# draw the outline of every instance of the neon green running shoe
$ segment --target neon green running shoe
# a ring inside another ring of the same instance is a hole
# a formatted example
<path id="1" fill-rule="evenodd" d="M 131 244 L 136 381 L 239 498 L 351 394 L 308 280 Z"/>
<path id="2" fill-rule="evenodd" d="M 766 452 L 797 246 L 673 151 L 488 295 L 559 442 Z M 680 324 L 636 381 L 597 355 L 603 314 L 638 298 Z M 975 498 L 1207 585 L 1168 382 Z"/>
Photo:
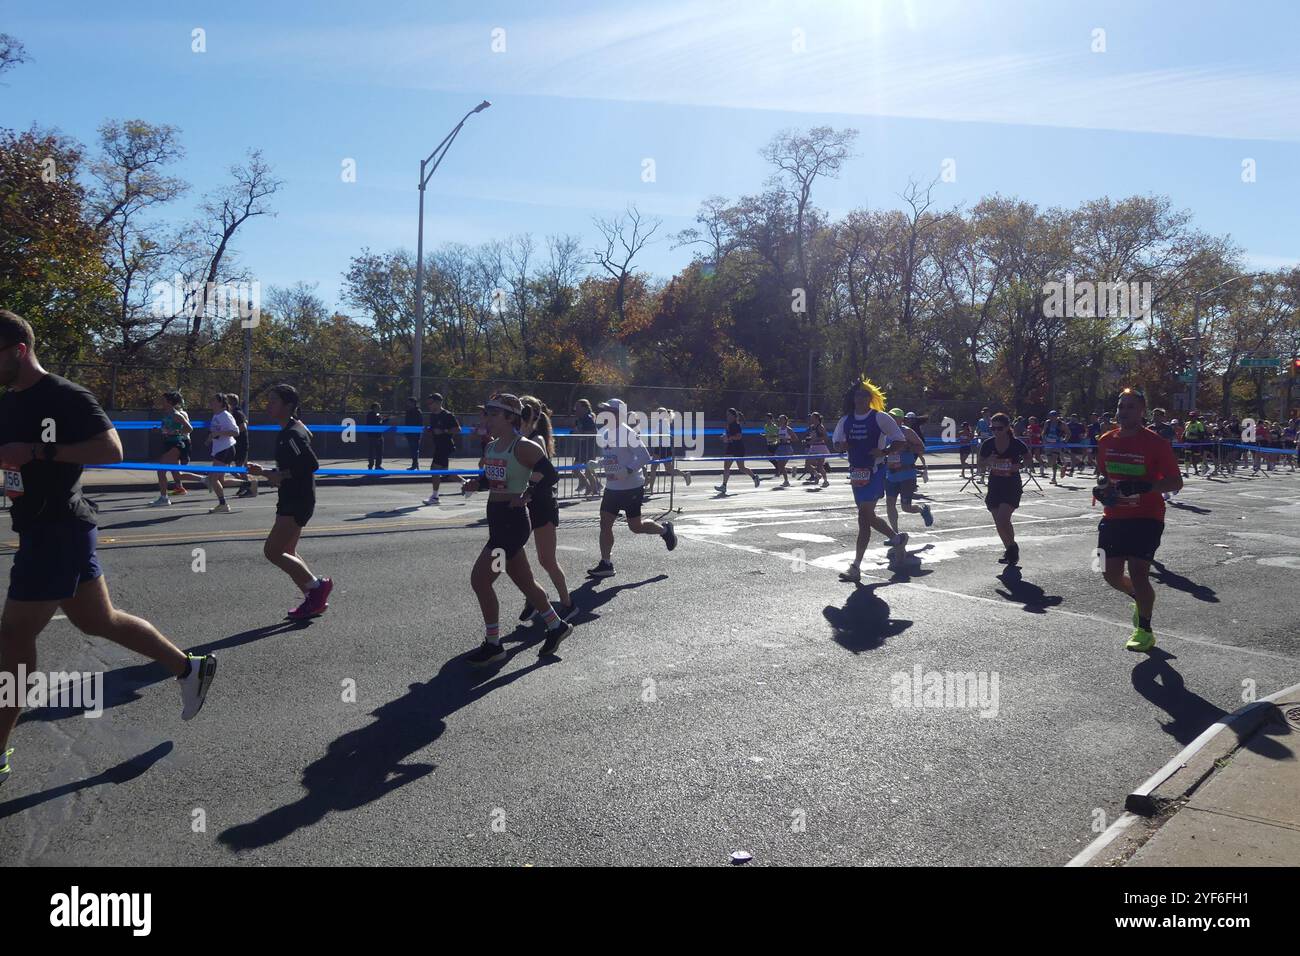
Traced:
<path id="1" fill-rule="evenodd" d="M 1151 631 L 1140 628 L 1136 628 L 1125 646 L 1125 649 L 1136 652 L 1146 652 L 1152 649 L 1156 643 L 1154 635 Z"/>
<path id="2" fill-rule="evenodd" d="M 10 775 L 10 770 L 9 757 L 14 752 L 12 748 L 8 748 L 0 757 L 0 785 L 3 785 L 8 779 Z"/>

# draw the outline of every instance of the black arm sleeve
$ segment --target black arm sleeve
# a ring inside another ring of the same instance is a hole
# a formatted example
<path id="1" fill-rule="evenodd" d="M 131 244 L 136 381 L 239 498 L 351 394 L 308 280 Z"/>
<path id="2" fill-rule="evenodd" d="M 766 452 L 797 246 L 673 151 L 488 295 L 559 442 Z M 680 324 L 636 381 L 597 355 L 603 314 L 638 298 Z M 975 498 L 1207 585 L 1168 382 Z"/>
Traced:
<path id="1" fill-rule="evenodd" d="M 542 475 L 542 481 L 534 483 L 534 487 L 542 488 L 547 487 L 552 487 L 558 483 L 559 476 L 554 466 L 548 457 L 543 456 L 532 468 L 532 471 Z"/>

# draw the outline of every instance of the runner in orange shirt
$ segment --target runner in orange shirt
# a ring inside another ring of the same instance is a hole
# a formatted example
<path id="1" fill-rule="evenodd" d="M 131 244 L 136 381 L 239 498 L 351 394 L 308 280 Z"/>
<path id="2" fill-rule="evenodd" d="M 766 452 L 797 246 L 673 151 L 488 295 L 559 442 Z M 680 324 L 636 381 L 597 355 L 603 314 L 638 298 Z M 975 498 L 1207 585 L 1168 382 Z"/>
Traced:
<path id="1" fill-rule="evenodd" d="M 1098 484 L 1092 495 L 1105 506 L 1099 527 L 1097 548 L 1104 554 L 1106 583 L 1133 598 L 1133 634 L 1125 646 L 1131 651 L 1148 652 L 1155 644 L 1151 621 L 1155 597 L 1149 578 L 1149 568 L 1159 546 L 1164 527 L 1165 504 L 1161 494 L 1178 492 L 1184 484 L 1171 444 L 1155 432 L 1143 426 L 1147 404 L 1142 392 L 1134 387 L 1122 390 L 1117 404 L 1117 426 L 1098 439 Z"/>

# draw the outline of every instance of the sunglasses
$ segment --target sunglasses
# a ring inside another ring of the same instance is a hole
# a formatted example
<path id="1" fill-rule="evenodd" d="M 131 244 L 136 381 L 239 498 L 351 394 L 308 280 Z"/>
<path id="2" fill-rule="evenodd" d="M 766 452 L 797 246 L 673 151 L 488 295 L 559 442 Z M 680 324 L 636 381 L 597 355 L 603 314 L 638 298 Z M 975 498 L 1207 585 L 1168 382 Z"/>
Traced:
<path id="1" fill-rule="evenodd" d="M 1006 431 L 1008 426 L 1003 425 L 995 425 L 990 427 L 992 431 Z"/>

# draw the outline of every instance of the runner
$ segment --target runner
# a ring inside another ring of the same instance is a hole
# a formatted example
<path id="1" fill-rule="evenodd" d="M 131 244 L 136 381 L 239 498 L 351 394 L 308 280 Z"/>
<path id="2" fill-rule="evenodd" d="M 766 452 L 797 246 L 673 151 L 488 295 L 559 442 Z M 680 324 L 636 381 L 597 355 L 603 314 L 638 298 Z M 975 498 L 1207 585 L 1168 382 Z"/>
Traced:
<path id="1" fill-rule="evenodd" d="M 114 608 L 97 554 L 96 508 L 82 494 L 81 479 L 84 465 L 118 463 L 124 459 L 117 431 L 92 394 L 81 386 L 46 371 L 37 361 L 35 337 L 30 324 L 14 313 L 0 309 L 0 385 L 7 389 L 0 397 L 0 464 L 5 470 L 5 492 L 10 501 L 13 530 L 18 536 L 7 597 L 0 620 L 0 669 L 15 686 L 27 687 L 26 681 L 19 681 L 19 668 L 33 675 L 37 667 L 36 639 L 59 609 L 84 634 L 104 638 L 161 664 L 178 679 L 182 702 L 182 720 L 192 719 L 202 707 L 216 671 L 215 655 L 193 656 L 179 650 L 150 623 Z M 23 695 L 11 705 L 0 704 L 0 785 L 11 777 L 9 740 L 20 715 Z"/>
<path id="2" fill-rule="evenodd" d="M 1149 580 L 1149 569 L 1159 545 L 1164 527 L 1165 504 L 1161 496 L 1165 492 L 1178 492 L 1184 483 L 1169 443 L 1143 425 L 1147 405 L 1143 393 L 1134 387 L 1122 390 L 1117 405 L 1118 427 L 1101 436 L 1098 449 L 1100 477 L 1092 495 L 1105 506 L 1099 526 L 1097 548 L 1105 557 L 1105 579 L 1109 585 L 1133 598 L 1133 633 L 1125 646 L 1129 651 L 1148 652 L 1155 644 L 1151 620 L 1156 596 Z"/>
<path id="3" fill-rule="evenodd" d="M 226 397 L 230 409 L 239 431 L 236 439 L 234 465 L 245 468 L 248 462 L 249 434 L 246 415 L 239 405 L 239 396 L 233 393 L 227 393 Z M 236 498 L 254 497 L 258 495 L 258 481 L 246 476 L 242 481 L 240 489 L 236 494 Z"/>
<path id="4" fill-rule="evenodd" d="M 235 447 L 239 431 L 235 420 L 229 410 L 229 402 L 225 393 L 218 393 L 211 399 L 210 408 L 213 414 L 208 427 L 212 466 L 217 467 L 228 467 L 234 464 L 236 452 Z M 228 514 L 232 512 L 225 498 L 224 487 L 226 477 L 224 473 L 213 472 L 207 475 L 208 488 L 218 497 L 218 504 L 209 510 L 209 514 Z"/>
<path id="5" fill-rule="evenodd" d="M 727 412 L 728 420 L 724 437 L 724 472 L 722 484 L 714 489 L 726 495 L 731 466 L 735 460 L 738 471 L 747 475 L 752 479 L 756 489 L 760 484 L 760 477 L 745 466 L 744 459 L 743 430 L 741 425 L 742 415 L 736 408 L 729 408 Z"/>
<path id="6" fill-rule="evenodd" d="M 956 439 L 959 444 L 960 468 L 959 478 L 967 478 L 967 468 L 975 438 L 971 424 L 967 421 L 962 421 L 956 434 Z M 974 475 L 974 467 L 972 463 L 971 471 Z"/>
<path id="7" fill-rule="evenodd" d="M 416 398 L 411 396 L 408 400 L 404 415 L 404 428 L 418 428 L 422 431 L 404 433 L 412 463 L 406 470 L 411 471 L 419 470 L 420 466 L 419 460 L 420 446 L 424 421 Z"/>
<path id="8" fill-rule="evenodd" d="M 926 527 L 933 525 L 933 519 L 928 503 L 917 507 L 912 500 L 917 488 L 917 459 L 925 454 L 925 442 L 907 422 L 901 408 L 893 408 L 889 413 L 901 430 L 906 443 L 903 449 L 890 452 L 886 457 L 886 490 L 887 512 L 891 529 L 895 535 L 898 531 L 898 497 L 902 497 L 902 509 L 909 514 L 920 514 Z"/>
<path id="9" fill-rule="evenodd" d="M 1152 424 L 1149 429 L 1169 443 L 1172 453 L 1175 435 L 1173 424 L 1165 421 L 1166 411 L 1160 407 L 1152 411 Z M 1173 492 L 1163 492 L 1162 499 L 1167 502 L 1171 500 Z M 1177 457 L 1175 453 L 1175 462 Z"/>
<path id="10" fill-rule="evenodd" d="M 906 441 L 901 430 L 893 418 L 885 412 L 885 394 L 865 376 L 847 389 L 843 404 L 844 414 L 837 424 L 833 437 L 836 451 L 848 453 L 849 475 L 858 514 L 858 524 L 855 558 L 847 570 L 839 575 L 840 581 L 860 582 L 860 565 L 869 543 L 872 529 L 879 531 L 890 542 L 889 563 L 893 568 L 906 556 L 907 533 L 897 533 L 875 513 L 876 504 L 885 491 L 883 456 L 906 448 Z"/>
<path id="11" fill-rule="evenodd" d="M 1019 564 L 1019 549 L 1015 539 L 1012 515 L 1019 506 L 1022 494 L 1021 468 L 1029 453 L 1028 447 L 1012 434 L 1010 417 L 1004 413 L 998 413 L 991 420 L 992 437 L 981 443 L 978 466 L 981 474 L 987 473 L 985 503 L 993 518 L 1005 551 L 999 562 L 1014 566 Z"/>
<path id="12" fill-rule="evenodd" d="M 804 436 L 804 441 L 808 448 L 809 454 L 813 456 L 824 456 L 830 454 L 829 437 L 820 412 L 811 412 L 809 418 L 809 427 Z M 817 485 L 819 481 L 822 488 L 829 488 L 829 472 L 828 457 L 814 457 L 807 460 L 806 467 L 811 473 L 810 484 Z"/>
<path id="13" fill-rule="evenodd" d="M 289 575 L 304 595 L 302 603 L 286 615 L 293 620 L 304 620 L 325 613 L 333 584 L 332 579 L 317 577 L 297 552 L 302 532 L 314 514 L 316 500 L 315 477 L 319 462 L 311 446 L 311 432 L 296 418 L 299 402 L 297 390 L 285 383 L 268 390 L 266 409 L 268 416 L 281 428 L 276 441 L 276 468 L 268 471 L 256 463 L 248 464 L 248 473 L 253 476 L 266 475 L 272 485 L 279 489 L 276 519 L 264 545 L 264 555 L 268 561 Z"/>
<path id="14" fill-rule="evenodd" d="M 1024 442 L 1030 450 L 1031 455 L 1030 462 L 1030 472 L 1035 465 L 1039 468 L 1039 477 L 1046 477 L 1045 466 L 1042 448 L 1042 427 L 1035 416 L 1029 417 L 1024 429 Z"/>
<path id="15" fill-rule="evenodd" d="M 765 446 L 771 463 L 774 469 L 774 478 L 781 476 L 776 457 L 779 440 L 778 433 L 778 427 L 774 413 L 770 411 L 766 413 L 766 418 L 763 428 Z"/>
<path id="16" fill-rule="evenodd" d="M 650 534 L 662 536 L 669 552 L 677 546 L 677 540 L 672 521 L 661 524 L 641 518 L 644 484 L 642 468 L 649 460 L 649 454 L 636 432 L 626 424 L 627 407 L 621 399 L 611 399 L 598 407 L 599 411 L 609 413 L 613 417 L 597 436 L 597 446 L 603 451 L 606 488 L 601 502 L 599 543 L 601 558 L 597 565 L 586 573 L 593 578 L 611 577 L 616 573 L 611 558 L 614 541 L 613 524 L 620 512 L 626 512 L 629 529 L 635 534 Z"/>
<path id="17" fill-rule="evenodd" d="M 1057 410 L 1051 410 L 1043 430 L 1043 440 L 1048 449 L 1046 457 L 1050 461 L 1052 472 L 1050 484 L 1055 485 L 1059 484 L 1057 474 L 1063 470 L 1061 457 L 1067 433 L 1066 427 Z"/>
<path id="18" fill-rule="evenodd" d="M 789 475 L 787 470 L 790 466 L 790 460 L 794 454 L 793 444 L 796 438 L 795 432 L 789 425 L 789 417 L 783 414 L 778 417 L 778 442 L 775 450 L 776 456 L 777 476 L 783 478 L 783 484 L 777 487 L 786 488 L 790 487 Z"/>
<path id="19" fill-rule="evenodd" d="M 1078 470 L 1082 467 L 1084 456 L 1082 447 L 1085 443 L 1085 427 L 1078 414 L 1070 414 L 1067 426 L 1068 440 L 1071 446 L 1068 450 L 1069 466 L 1067 473 L 1072 477 L 1077 475 Z"/>
<path id="20" fill-rule="evenodd" d="M 540 483 L 554 484 L 559 476 L 540 446 L 521 436 L 522 404 L 514 394 L 500 393 L 493 395 L 484 406 L 483 417 L 491 437 L 484 451 L 484 466 L 480 478 L 466 483 L 461 491 L 472 492 L 482 481 L 490 488 L 487 512 L 489 536 L 473 567 L 470 580 L 485 622 L 485 642 L 467 658 L 473 666 L 486 666 L 505 659 L 499 627 L 499 603 L 493 586 L 502 567 L 541 617 L 548 630 L 538 656 L 552 656 L 562 640 L 572 632 L 572 625 L 557 615 L 544 590 L 535 582 L 525 547 L 531 532 L 528 505 Z"/>
<path id="21" fill-rule="evenodd" d="M 185 409 L 182 394 L 176 391 L 169 391 L 161 395 L 169 408 L 162 416 L 161 425 L 163 448 L 159 463 L 184 465 L 190 462 L 189 451 L 193 429 Z M 151 505 L 157 507 L 170 505 L 167 482 L 167 471 L 158 472 L 159 497 Z M 174 471 L 175 489 L 174 494 L 181 495 L 188 494 L 183 485 L 180 471 Z"/>
<path id="22" fill-rule="evenodd" d="M 1105 430 L 1101 423 L 1101 417 L 1097 412 L 1091 415 L 1086 431 L 1087 441 L 1089 447 L 1086 452 L 1085 467 L 1095 469 L 1097 440 Z"/>
<path id="23" fill-rule="evenodd" d="M 1188 450 L 1187 460 L 1191 467 L 1192 474 L 1199 476 L 1201 463 L 1204 457 L 1205 451 L 1204 444 L 1208 438 L 1208 431 L 1205 423 L 1201 420 L 1198 412 L 1192 411 L 1189 415 L 1184 431 L 1186 441 L 1192 446 Z"/>
<path id="24" fill-rule="evenodd" d="M 975 425 L 975 438 L 981 444 L 986 440 L 992 436 L 990 409 L 986 407 L 981 409 L 980 416 Z"/>
<path id="25" fill-rule="evenodd" d="M 566 577 L 557 560 L 557 535 L 559 513 L 554 491 L 555 483 L 541 480 L 544 476 L 534 470 L 538 480 L 527 506 L 532 534 L 540 564 L 547 572 L 555 586 L 561 607 L 560 616 L 566 621 L 571 621 L 578 611 L 569 591 Z M 539 445 L 545 452 L 547 462 L 554 458 L 554 441 L 550 410 L 539 398 L 521 395 L 521 435 Z M 523 621 L 531 620 L 538 613 L 527 601 L 519 619 Z"/>
<path id="26" fill-rule="evenodd" d="M 661 408 L 657 410 L 660 424 L 653 426 L 661 431 L 661 445 L 658 456 L 669 460 L 663 464 L 665 478 L 682 477 L 689 488 L 693 477 L 689 472 L 676 468 L 677 446 L 682 445 L 684 452 L 684 442 L 680 433 L 683 427 L 683 423 L 679 413 L 671 409 Z M 652 464 L 650 473 L 652 482 L 658 465 Z"/>
<path id="27" fill-rule="evenodd" d="M 426 431 L 431 435 L 432 449 L 430 467 L 431 471 L 448 470 L 451 456 L 456 448 L 456 439 L 461 433 L 461 426 L 457 418 L 443 407 L 444 397 L 438 393 L 434 393 L 426 399 L 426 409 L 429 415 Z M 432 493 L 423 503 L 427 505 L 439 505 L 438 491 L 443 478 L 439 475 L 432 475 Z M 460 487 L 465 483 L 461 475 L 452 476 Z"/>

